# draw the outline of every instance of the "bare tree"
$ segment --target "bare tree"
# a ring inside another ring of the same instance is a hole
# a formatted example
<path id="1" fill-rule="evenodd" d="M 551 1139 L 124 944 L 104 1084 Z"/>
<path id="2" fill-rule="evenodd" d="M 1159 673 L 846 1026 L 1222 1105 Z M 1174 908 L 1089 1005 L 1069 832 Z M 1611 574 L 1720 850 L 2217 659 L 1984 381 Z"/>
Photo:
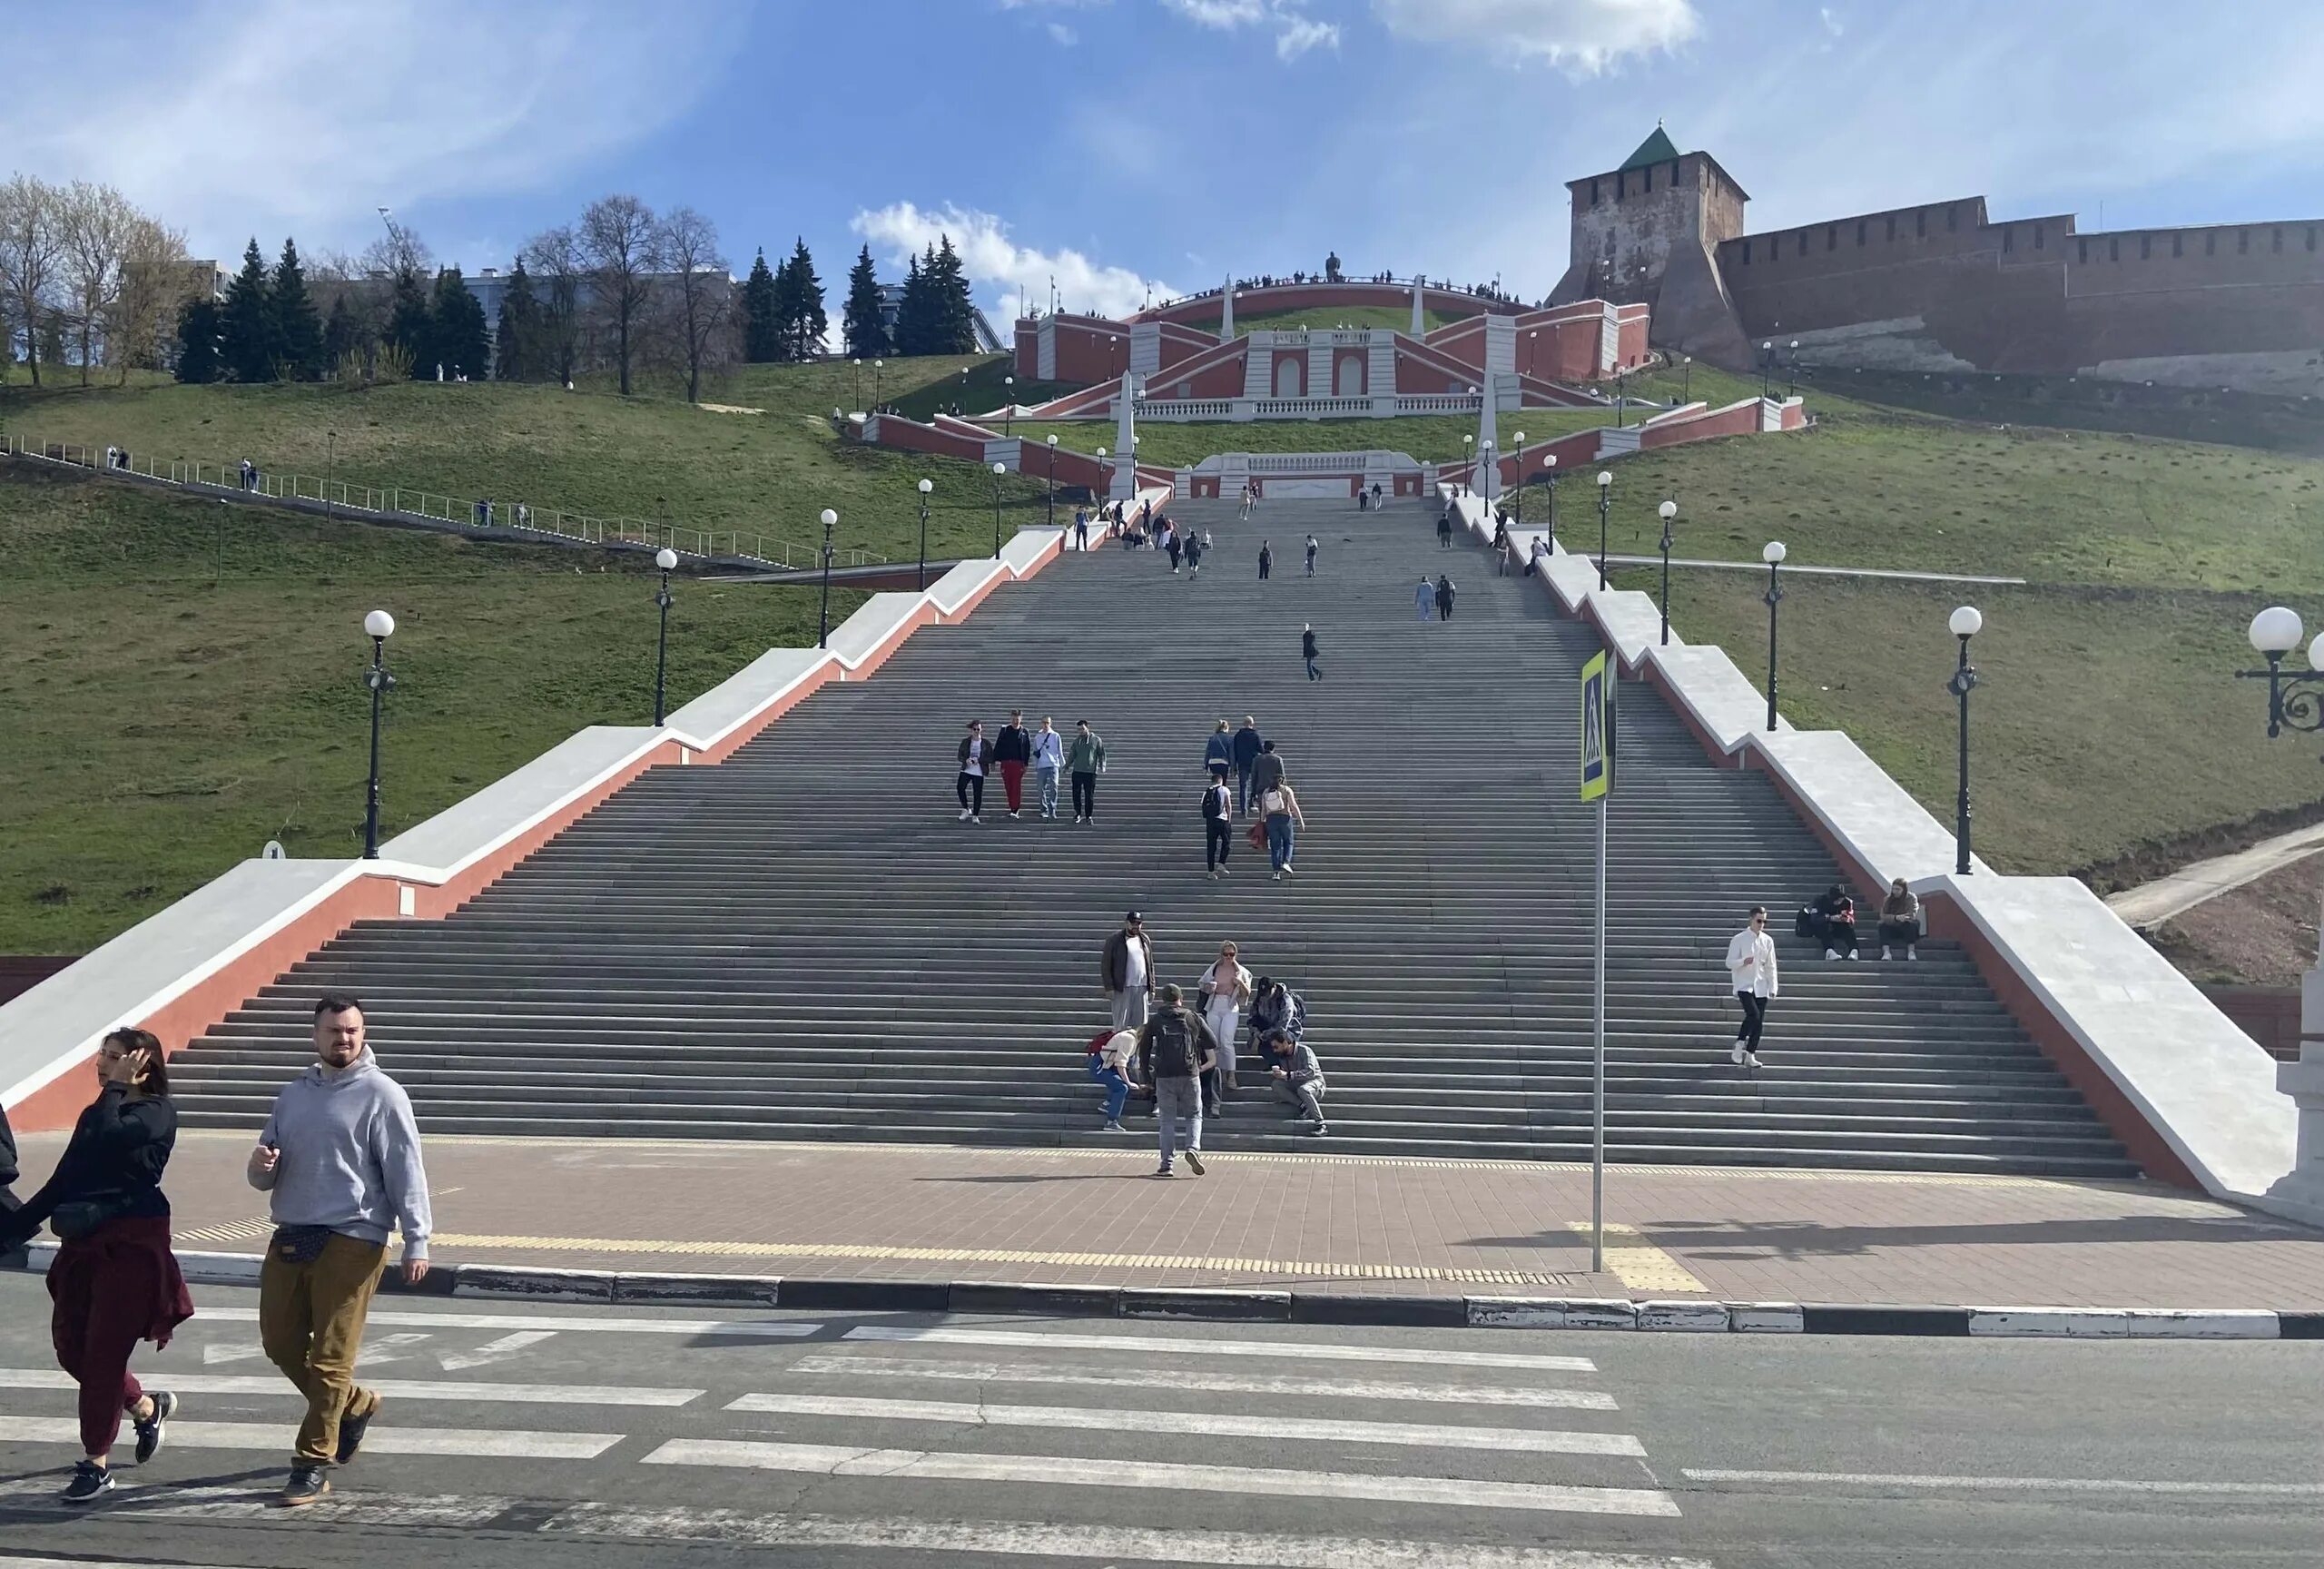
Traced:
<path id="1" fill-rule="evenodd" d="M 436 271 L 431 250 L 411 227 L 396 222 L 391 215 L 382 212 L 388 233 L 367 246 L 360 258 L 363 272 L 392 278 L 410 277 L 428 278 Z"/>
<path id="2" fill-rule="evenodd" d="M 78 340 L 82 386 L 90 385 L 92 368 L 120 295 L 123 267 L 133 225 L 142 217 L 119 191 L 110 186 L 77 180 L 58 193 L 57 220 L 69 320 Z M 115 351 L 111 344 L 103 344 L 109 355 Z"/>
<path id="3" fill-rule="evenodd" d="M 119 284 L 105 329 L 107 353 L 123 384 L 132 367 L 158 367 L 165 363 L 162 344 L 173 333 L 179 309 L 198 291 L 206 294 L 213 288 L 207 278 L 197 279 L 189 267 L 183 234 L 146 215 L 133 213 L 123 237 Z"/>
<path id="4" fill-rule="evenodd" d="M 591 203 L 582 217 L 577 238 L 587 266 L 593 302 L 613 331 L 620 392 L 626 397 L 632 390 L 632 369 L 643 316 L 651 295 L 652 275 L 658 268 L 658 228 L 651 210 L 633 195 L 612 195 Z"/>
<path id="5" fill-rule="evenodd" d="M 562 384 L 571 382 L 578 361 L 581 335 L 581 287 L 587 264 L 573 228 L 560 225 L 536 237 L 524 248 L 523 256 L 533 281 L 541 291 L 544 350 L 555 365 L 556 380 Z"/>
<path id="6" fill-rule="evenodd" d="M 727 261 L 719 252 L 717 233 L 711 221 L 688 206 L 668 212 L 659 225 L 656 246 L 665 265 L 674 275 L 667 311 L 686 374 L 688 402 L 699 402 L 704 371 L 724 363 L 733 317 L 734 283 Z"/>
<path id="7" fill-rule="evenodd" d="M 58 219 L 59 192 L 36 178 L 18 174 L 0 189 L 0 288 L 5 288 L 11 314 L 25 334 L 27 360 L 34 388 L 40 385 L 40 354 L 44 326 L 54 310 L 53 297 L 58 286 L 63 244 Z"/>

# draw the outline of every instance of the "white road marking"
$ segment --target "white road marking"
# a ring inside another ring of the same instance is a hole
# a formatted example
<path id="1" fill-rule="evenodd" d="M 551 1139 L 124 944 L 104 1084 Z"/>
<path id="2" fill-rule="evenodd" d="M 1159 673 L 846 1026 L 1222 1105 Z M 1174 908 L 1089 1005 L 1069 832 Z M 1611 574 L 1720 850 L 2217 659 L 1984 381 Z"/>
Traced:
<path id="1" fill-rule="evenodd" d="M 622 1441 L 624 1435 L 514 1430 L 389 1427 L 376 1429 L 365 1439 L 365 1453 L 540 1459 L 593 1459 Z M 172 1420 L 169 1425 L 169 1440 L 177 1446 L 227 1450 L 274 1450 L 288 1455 L 295 1440 L 295 1425 Z M 0 1416 L 0 1441 L 77 1444 L 79 1433 L 77 1419 Z"/>
<path id="2" fill-rule="evenodd" d="M 1200 1357 L 1237 1357 L 1375 1362 L 1419 1362 L 1443 1367 L 1485 1367 L 1566 1372 L 1595 1372 L 1593 1362 L 1580 1357 L 1308 1343 L 1176 1337 L 1128 1333 L 1098 1335 L 1018 1331 L 961 1327 L 906 1327 L 863 1326 L 844 1332 L 845 1340 L 998 1346 L 1022 1348 L 1100 1349 L 1122 1356 L 1178 1354 Z"/>
<path id="3" fill-rule="evenodd" d="M 700 1389 L 647 1386 L 384 1379 L 369 1381 L 368 1386 L 384 1396 L 398 1398 L 658 1407 L 682 1407 L 707 1393 Z M 156 1385 L 182 1396 L 191 1394 L 274 1396 L 303 1401 L 303 1395 L 279 1375 L 180 1375 L 155 1378 Z M 0 1388 L 73 1390 L 78 1387 L 71 1377 L 55 1370 L 0 1368 Z"/>
<path id="4" fill-rule="evenodd" d="M 184 1486 L 138 1481 L 132 1467 L 101 1507 L 109 1517 L 223 1520 L 282 1518 L 274 1483 L 240 1486 Z M 507 1497 L 423 1495 L 401 1497 L 357 1492 L 334 1492 L 328 1508 L 332 1525 L 476 1527 L 503 1515 L 518 1502 Z M 15 1511 L 48 1505 L 59 1514 L 85 1515 L 85 1506 L 66 1506 L 56 1501 L 57 1485 L 52 1480 L 0 1483 L 0 1501 Z M 139 1569 L 153 1569 L 151 1560 Z"/>
<path id="5" fill-rule="evenodd" d="M 265 1355 L 261 1347 L 254 1344 L 232 1344 L 211 1343 L 202 1347 L 202 1359 L 204 1366 L 215 1366 L 238 1362 L 263 1359 Z"/>
<path id="6" fill-rule="evenodd" d="M 378 1337 L 375 1340 L 367 1336 L 367 1343 L 362 1348 L 362 1363 L 369 1367 L 406 1359 L 406 1352 L 409 1347 L 432 1337 L 428 1332 L 408 1331 Z"/>
<path id="7" fill-rule="evenodd" d="M 988 1455 L 738 1441 L 679 1439 L 667 1441 L 645 1457 L 643 1464 L 752 1468 L 825 1475 L 1009 1483 L 1241 1494 L 1266 1490 L 1280 1495 L 1605 1515 L 1674 1517 L 1680 1512 L 1673 1500 L 1659 1490 L 1496 1482 L 1057 1456 Z"/>
<path id="8" fill-rule="evenodd" d="M 2221 1482 L 2100 1478 L 2063 1478 L 1777 1471 L 1735 1469 L 1689 1469 L 1681 1472 L 1689 1480 L 1793 1485 L 2043 1492 L 2046 1491 L 2202 1495 L 2206 1495 L 2306 1496 L 2324 1495 L 2324 1483 Z"/>
<path id="9" fill-rule="evenodd" d="M 917 1358 L 903 1360 L 861 1356 L 809 1354 L 793 1358 L 782 1371 L 795 1375 L 945 1379 L 987 1383 L 1028 1383 L 1179 1389 L 1357 1400 L 1393 1400 L 1452 1404 L 1617 1410 L 1614 1396 L 1597 1391 L 1492 1386 L 1427 1385 L 1384 1380 L 1330 1380 L 1276 1376 L 1210 1373 L 1177 1367 L 1157 1370 L 1112 1367 L 1063 1368 L 1038 1363 Z"/>
<path id="10" fill-rule="evenodd" d="M 727 1404 L 728 1411 L 1159 1435 L 1230 1436 L 1556 1454 L 1645 1456 L 1637 1437 L 1621 1434 L 1537 1430 L 1254 1416 L 749 1393 Z"/>
<path id="11" fill-rule="evenodd" d="M 467 1353 L 443 1353 L 438 1357 L 446 1371 L 458 1371 L 509 1360 L 527 1347 L 555 1338 L 555 1332 L 545 1330 L 525 1330 L 504 1336 Z"/>
<path id="12" fill-rule="evenodd" d="M 891 1554 L 960 1552 L 990 1555 L 1063 1558 L 1098 1563 L 1151 1563 L 1234 1566 L 1237 1569 L 1443 1569 L 1456 1562 L 1460 1569 L 1711 1569 L 1699 1558 L 1535 1547 L 1448 1546 L 1422 1541 L 1090 1525 L 848 1518 L 800 1515 L 752 1515 L 726 1510 L 654 1509 L 585 1502 L 566 1509 L 540 1527 L 545 1535 L 603 1535 L 653 1541 L 711 1541 L 739 1545 L 874 1549 Z"/>
<path id="13" fill-rule="evenodd" d="M 367 1323 L 438 1328 L 468 1328 L 652 1334 L 745 1338 L 805 1338 L 820 1334 L 825 1327 L 817 1322 L 753 1320 L 686 1319 L 616 1316 L 503 1314 L 412 1311 L 373 1308 Z M 202 1306 L 193 1323 L 255 1323 L 259 1317 L 256 1308 Z"/>

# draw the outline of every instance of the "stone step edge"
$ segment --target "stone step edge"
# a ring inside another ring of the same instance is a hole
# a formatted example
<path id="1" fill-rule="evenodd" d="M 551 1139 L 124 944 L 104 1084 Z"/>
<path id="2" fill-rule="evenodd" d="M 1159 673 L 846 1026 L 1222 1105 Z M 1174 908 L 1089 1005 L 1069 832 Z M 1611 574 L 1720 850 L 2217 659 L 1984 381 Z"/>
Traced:
<path id="1" fill-rule="evenodd" d="M 1436 1327 L 2106 1339 L 2324 1339 L 2324 1309 L 2021 1307 L 1724 1301 L 1704 1298 L 1378 1295 L 1300 1288 L 1183 1288 L 993 1282 L 952 1282 L 614 1271 L 463 1263 L 436 1267 L 418 1288 L 406 1288 L 391 1268 L 381 1279 L 382 1293 L 626 1306 L 672 1305 L 868 1312 L 936 1312 Z M 263 1258 L 259 1255 L 182 1251 L 176 1256 L 190 1285 L 255 1286 Z M 27 1268 L 44 1273 L 55 1245 L 34 1243 Z"/>

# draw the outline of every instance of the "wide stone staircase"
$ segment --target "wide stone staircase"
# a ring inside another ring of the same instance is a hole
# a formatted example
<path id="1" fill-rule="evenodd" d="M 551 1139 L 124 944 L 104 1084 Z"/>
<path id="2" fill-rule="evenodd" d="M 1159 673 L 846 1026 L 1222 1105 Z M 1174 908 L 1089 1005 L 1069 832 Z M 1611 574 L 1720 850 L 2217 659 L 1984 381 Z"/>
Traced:
<path id="1" fill-rule="evenodd" d="M 310 999 L 326 987 L 362 997 L 378 1053 L 435 1132 L 1087 1144 L 1106 1140 L 1083 1044 L 1105 1021 L 1098 948 L 1130 908 L 1145 913 L 1163 978 L 1192 987 L 1222 938 L 1303 995 L 1329 1083 L 1330 1133 L 1303 1138 L 1248 1076 L 1206 1144 L 1408 1155 L 1587 1158 L 1590 1144 L 1593 818 L 1577 798 L 1577 668 L 1595 640 L 1472 551 L 1438 549 L 1428 508 L 1273 501 L 1242 522 L 1233 503 L 1177 502 L 1168 510 L 1216 542 L 1198 579 L 1154 553 L 1098 549 L 995 592 L 960 626 L 921 630 L 870 680 L 822 690 L 721 765 L 651 771 L 446 921 L 363 923 L 304 962 L 172 1061 L 188 1124 L 255 1127 L 277 1086 L 307 1062 Z M 1950 943 L 1923 943 L 1919 963 L 1828 963 L 1789 934 L 1789 911 L 1837 879 L 1833 861 L 1763 776 L 1715 768 L 1657 695 L 1623 690 L 1620 778 L 1610 825 L 1609 1150 L 1622 1160 L 2132 1176 L 2135 1167 Z M 1008 820 L 994 780 L 981 826 L 957 821 L 953 751 L 970 716 L 994 733 L 1018 706 L 1067 732 L 1088 716 L 1109 745 L 1093 825 Z M 1294 879 L 1276 883 L 1238 834 L 1230 878 L 1204 878 L 1201 752 L 1215 721 L 1249 714 L 1278 745 L 1308 816 Z M 1757 1073 L 1727 1061 L 1736 1014 L 1721 959 L 1750 903 L 1776 910 L 1783 981 Z M 1413 587 L 1443 569 L 1461 588 L 1450 625 L 1415 619 Z M 1298 655 L 1303 623 L 1317 630 L 1325 680 L 1309 683 Z M 1301 575 L 1301 543 L 1322 540 L 1319 576 Z M 1260 540 L 1274 543 L 1274 580 L 1256 578 Z"/>

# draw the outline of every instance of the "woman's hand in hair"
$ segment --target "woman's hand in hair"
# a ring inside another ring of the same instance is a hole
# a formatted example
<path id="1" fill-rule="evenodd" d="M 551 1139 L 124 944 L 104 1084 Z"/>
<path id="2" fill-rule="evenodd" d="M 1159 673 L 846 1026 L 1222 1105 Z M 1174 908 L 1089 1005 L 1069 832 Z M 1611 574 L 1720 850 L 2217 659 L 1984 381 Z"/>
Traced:
<path id="1" fill-rule="evenodd" d="M 100 1076 L 103 1082 L 133 1088 L 143 1081 L 151 1072 L 150 1055 L 143 1047 L 136 1047 L 116 1054 L 102 1053 L 100 1059 Z"/>

